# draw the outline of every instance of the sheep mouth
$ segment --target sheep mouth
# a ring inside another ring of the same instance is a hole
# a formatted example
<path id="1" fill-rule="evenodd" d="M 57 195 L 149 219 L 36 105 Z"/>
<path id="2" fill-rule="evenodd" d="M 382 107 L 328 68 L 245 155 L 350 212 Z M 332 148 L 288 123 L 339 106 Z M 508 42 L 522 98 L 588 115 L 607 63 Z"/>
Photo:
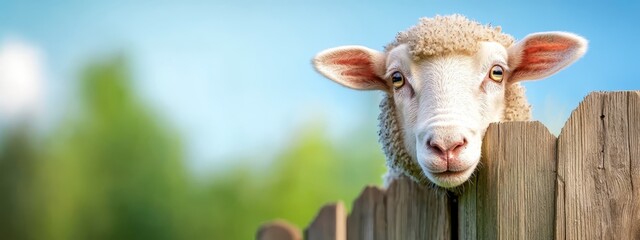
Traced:
<path id="1" fill-rule="evenodd" d="M 445 166 L 444 168 L 438 169 L 425 169 L 430 173 L 436 175 L 444 175 L 442 176 L 450 175 L 454 175 L 464 173 L 469 170 L 469 169 L 474 167 L 474 165 L 468 165 L 466 166 L 460 165 L 456 166 Z"/>
<path id="2" fill-rule="evenodd" d="M 468 167 L 468 168 L 460 170 L 447 170 L 440 172 L 431 172 L 431 173 L 435 178 L 440 179 L 446 179 L 457 178 L 466 175 L 471 171 L 474 171 L 474 166 L 473 166 Z"/>
<path id="3" fill-rule="evenodd" d="M 464 169 L 466 170 L 457 171 L 447 170 L 443 172 L 433 173 L 432 174 L 437 177 L 439 178 L 443 178 L 456 177 L 465 173 L 468 169 Z"/>

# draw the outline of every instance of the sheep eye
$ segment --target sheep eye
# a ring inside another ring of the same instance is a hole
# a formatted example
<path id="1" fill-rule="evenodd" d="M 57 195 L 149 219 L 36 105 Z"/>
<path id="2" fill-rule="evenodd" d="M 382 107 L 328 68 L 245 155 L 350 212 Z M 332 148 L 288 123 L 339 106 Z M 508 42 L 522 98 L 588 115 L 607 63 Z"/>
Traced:
<path id="1" fill-rule="evenodd" d="M 397 89 L 403 86 L 405 82 L 404 76 L 399 72 L 397 71 L 391 75 L 391 80 L 394 88 Z"/>
<path id="2" fill-rule="evenodd" d="M 494 81 L 499 83 L 502 82 L 504 76 L 504 72 L 502 67 L 498 65 L 496 65 L 492 67 L 489 73 L 489 77 Z"/>

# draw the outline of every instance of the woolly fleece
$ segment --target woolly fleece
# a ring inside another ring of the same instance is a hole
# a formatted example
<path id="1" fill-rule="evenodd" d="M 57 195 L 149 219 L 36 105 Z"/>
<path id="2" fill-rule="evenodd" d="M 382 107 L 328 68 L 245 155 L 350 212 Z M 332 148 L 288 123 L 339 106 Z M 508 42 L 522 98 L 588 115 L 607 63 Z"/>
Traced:
<path id="1" fill-rule="evenodd" d="M 384 50 L 388 51 L 401 44 L 408 44 L 411 52 L 416 61 L 425 57 L 455 53 L 474 54 L 479 48 L 479 42 L 486 41 L 496 42 L 507 48 L 514 43 L 514 38 L 507 34 L 501 33 L 501 28 L 482 25 L 461 15 L 456 14 L 447 16 L 438 16 L 431 18 L 421 18 L 418 24 L 403 32 L 398 33 L 394 42 L 390 43 Z"/>

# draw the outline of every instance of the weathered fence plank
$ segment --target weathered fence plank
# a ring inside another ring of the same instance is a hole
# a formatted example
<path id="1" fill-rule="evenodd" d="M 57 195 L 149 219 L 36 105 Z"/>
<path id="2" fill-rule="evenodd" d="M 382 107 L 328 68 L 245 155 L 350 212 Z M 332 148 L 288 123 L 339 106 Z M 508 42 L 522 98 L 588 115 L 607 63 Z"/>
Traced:
<path id="1" fill-rule="evenodd" d="M 386 240 L 386 215 L 385 192 L 377 187 L 369 186 L 368 185 L 354 202 L 352 211 L 351 212 L 347 219 L 347 239 L 354 240 Z"/>
<path id="2" fill-rule="evenodd" d="M 476 177 L 464 187 L 463 193 L 459 200 L 458 221 L 459 239 L 553 239 L 553 234 L 556 170 L 556 139 L 540 122 L 509 122 L 497 124 L 491 124 L 486 133 L 485 140 L 488 144 L 484 144 L 482 154 L 482 165 Z"/>
<path id="3" fill-rule="evenodd" d="M 284 221 L 280 220 L 276 220 L 265 224 L 260 227 L 257 233 L 256 239 L 261 240 L 302 240 L 300 232 L 296 227 Z"/>
<path id="4" fill-rule="evenodd" d="M 305 240 L 346 240 L 346 211 L 343 203 L 339 202 L 334 204 L 330 204 L 323 206 L 314 220 L 305 231 Z"/>
<path id="5" fill-rule="evenodd" d="M 387 239 L 451 239 L 452 232 L 451 225 L 451 214 L 449 201 L 445 192 L 438 189 L 435 189 L 422 187 L 407 178 L 402 178 L 393 182 L 389 187 L 386 193 Z"/>
<path id="6" fill-rule="evenodd" d="M 631 227 L 629 236 L 633 239 L 640 239 L 640 204 L 638 203 L 640 200 L 640 92 L 636 91 L 637 92 L 629 92 L 628 110 L 629 138 L 630 160 L 630 168 L 632 188 L 632 198 L 634 202 L 631 213 Z"/>
<path id="7" fill-rule="evenodd" d="M 639 189 L 640 179 L 640 157 L 638 153 L 640 133 L 639 111 L 640 105 L 638 92 L 614 92 L 612 93 L 593 93 L 587 96 L 571 116 L 561 132 L 558 142 L 558 193 L 556 230 L 558 239 L 640 239 L 640 226 L 638 210 L 640 206 Z"/>

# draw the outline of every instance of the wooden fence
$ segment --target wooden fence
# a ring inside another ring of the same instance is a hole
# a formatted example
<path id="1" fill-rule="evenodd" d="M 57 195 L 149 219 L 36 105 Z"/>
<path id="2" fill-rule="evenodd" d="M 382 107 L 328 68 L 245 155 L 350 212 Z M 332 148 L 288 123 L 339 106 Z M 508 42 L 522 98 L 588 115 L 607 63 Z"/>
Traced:
<path id="1" fill-rule="evenodd" d="M 597 92 L 589 94 L 572 114 L 557 139 L 540 122 L 511 122 L 491 124 L 485 136 L 482 152 L 482 166 L 476 175 L 466 184 L 461 192 L 456 194 L 437 189 L 423 188 L 406 179 L 397 180 L 385 190 L 372 186 L 366 187 L 354 202 L 352 212 L 347 215 L 344 205 L 340 202 L 324 206 L 313 221 L 302 234 L 294 227 L 282 222 L 269 223 L 262 226 L 256 235 L 259 240 L 282 239 L 332 240 L 373 239 L 403 240 L 415 239 L 640 239 L 640 91 L 627 92 Z"/>

